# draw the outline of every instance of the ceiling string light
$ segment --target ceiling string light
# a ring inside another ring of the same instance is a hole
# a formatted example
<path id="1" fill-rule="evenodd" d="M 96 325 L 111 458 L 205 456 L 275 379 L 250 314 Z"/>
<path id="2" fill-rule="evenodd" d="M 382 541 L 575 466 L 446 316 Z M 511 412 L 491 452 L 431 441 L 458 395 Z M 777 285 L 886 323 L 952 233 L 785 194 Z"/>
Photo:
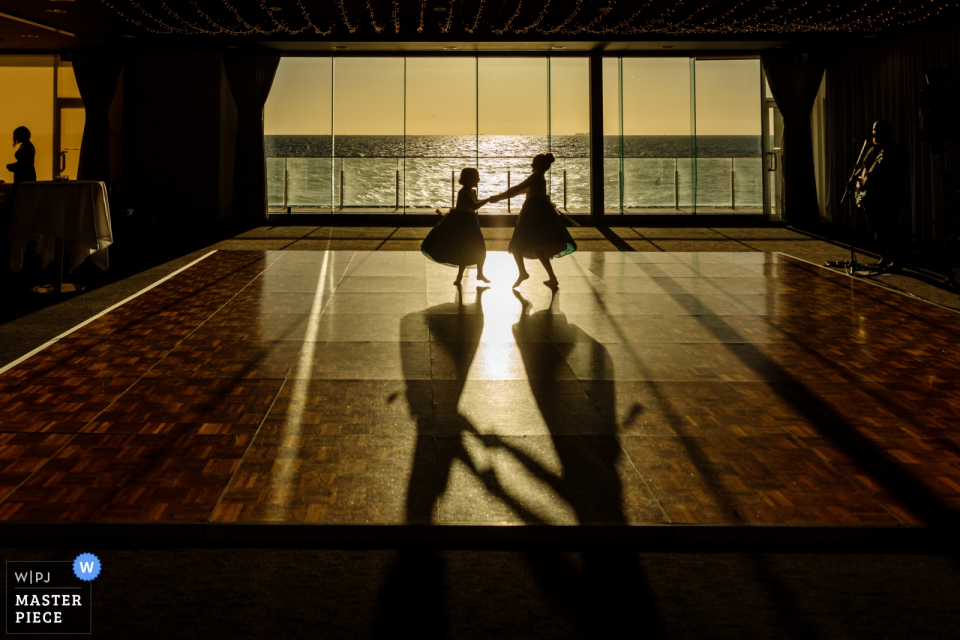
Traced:
<path id="1" fill-rule="evenodd" d="M 472 26 L 465 26 L 464 30 L 466 33 L 473 34 L 477 30 L 482 13 L 485 0 L 480 0 L 479 7 Z"/>
<path id="2" fill-rule="evenodd" d="M 344 24 L 347 28 L 349 33 L 352 34 L 356 31 L 356 27 L 351 24 L 347 16 L 346 9 L 344 5 L 344 0 L 338 0 L 341 13 L 343 18 Z"/>
<path id="3" fill-rule="evenodd" d="M 870 35 L 921 24 L 931 24 L 960 8 L 960 0 L 834 0 L 826 2 L 807 0 L 653 0 L 619 5 L 613 0 L 603 3 L 581 0 L 572 3 L 547 0 L 533 6 L 520 0 L 502 0 L 499 20 L 486 14 L 486 0 L 479 0 L 470 15 L 455 14 L 456 0 L 443 0 L 432 11 L 447 14 L 442 21 L 426 26 L 427 0 L 420 0 L 414 7 L 392 0 L 391 16 L 394 34 L 401 35 L 401 12 L 419 11 L 415 31 L 422 35 L 449 35 L 459 29 L 474 36 L 541 35 L 624 37 L 636 36 L 787 35 L 814 33 L 840 33 Z M 347 10 L 363 11 L 359 0 L 339 0 L 333 8 L 328 0 L 283 0 L 295 7 L 293 25 L 278 15 L 278 7 L 268 7 L 263 0 L 221 0 L 222 6 L 209 0 L 99 0 L 129 24 L 145 32 L 160 35 L 294 36 L 308 32 L 325 38 L 338 32 L 382 34 L 390 23 L 379 20 L 373 0 L 364 0 L 370 19 L 370 28 L 351 21 Z M 311 18 L 311 12 L 333 18 L 328 28 L 320 29 Z"/>
<path id="4" fill-rule="evenodd" d="M 379 24 L 376 19 L 375 12 L 370 0 L 366 0 L 366 4 L 370 15 L 371 21 L 371 25 L 377 35 L 383 31 L 383 26 Z"/>
<path id="5" fill-rule="evenodd" d="M 455 0 L 451 0 L 446 12 L 447 14 L 447 19 L 445 24 L 441 25 L 441 33 L 446 34 L 450 31 L 453 23 L 453 9 Z"/>

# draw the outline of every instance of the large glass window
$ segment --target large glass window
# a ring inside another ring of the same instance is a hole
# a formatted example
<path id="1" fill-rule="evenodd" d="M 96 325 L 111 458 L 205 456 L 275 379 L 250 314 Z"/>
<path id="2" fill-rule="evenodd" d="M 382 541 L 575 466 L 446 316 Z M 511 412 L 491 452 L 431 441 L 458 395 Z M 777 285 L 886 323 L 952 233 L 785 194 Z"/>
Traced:
<path id="1" fill-rule="evenodd" d="M 603 122 L 604 174 L 603 186 L 604 198 L 604 208 L 606 213 L 617 213 L 621 212 L 622 154 L 622 129 L 621 60 L 617 58 L 605 58 L 602 62 Z"/>
<path id="2" fill-rule="evenodd" d="M 12 133 L 18 126 L 26 126 L 31 132 L 31 141 L 36 149 L 35 168 L 39 180 L 50 180 L 54 173 L 54 100 L 55 96 L 54 73 L 55 59 L 51 56 L 0 56 L 0 85 L 4 92 L 4 99 L 0 101 L 0 156 L 3 160 L 0 164 L 0 174 L 6 182 L 13 182 L 13 174 L 5 169 L 6 164 L 13 163 Z"/>
<path id="3" fill-rule="evenodd" d="M 696 203 L 698 213 L 762 212 L 763 200 L 762 188 L 763 172 L 761 158 L 761 88 L 759 59 L 747 60 L 697 60 L 695 69 L 696 87 L 696 184 L 697 188 Z"/>
<path id="4" fill-rule="evenodd" d="M 549 150 L 558 158 L 547 178 L 553 203 L 571 213 L 589 213 L 591 183 L 589 153 L 590 93 L 587 57 L 495 57 L 452 55 L 440 57 L 377 57 L 283 58 L 265 111 L 269 204 L 272 211 L 374 212 L 428 212 L 453 206 L 460 169 L 474 165 L 481 171 L 480 198 L 499 192 L 529 176 L 531 158 Z M 759 60 L 697 60 L 690 58 L 608 57 L 602 61 L 604 169 L 603 184 L 605 211 L 611 214 L 673 214 L 762 212 Z M 485 207 L 481 213 L 516 213 L 522 205 L 523 196 Z"/>
<path id="5" fill-rule="evenodd" d="M 530 174 L 530 163 L 533 156 L 550 150 L 550 115 L 549 60 L 545 58 L 480 58 L 478 62 L 478 120 L 481 187 L 478 191 L 481 197 L 494 194 L 520 182 Z M 488 207 L 488 210 L 517 213 L 524 199 L 523 195 Z"/>
<path id="6" fill-rule="evenodd" d="M 567 212 L 584 214 L 589 212 L 590 175 L 589 168 L 589 130 L 590 126 L 589 83 L 589 61 L 585 58 L 550 58 L 550 147 L 557 160 L 549 174 L 551 198 L 556 205 Z"/>
<path id="7" fill-rule="evenodd" d="M 334 139 L 335 208 L 345 211 L 373 208 L 395 208 L 400 202 L 404 187 L 397 179 L 404 155 L 404 96 L 405 75 L 403 58 L 335 58 L 334 63 L 333 125 Z"/>
<path id="8" fill-rule="evenodd" d="M 50 180 L 59 175 L 76 180 L 79 161 L 79 154 L 85 120 L 85 112 L 71 63 L 61 61 L 55 56 L 0 55 L 0 86 L 9 98 L 0 102 L 0 149 L 8 149 L 0 166 L 13 163 L 12 131 L 21 125 L 27 127 L 31 133 L 31 141 L 36 149 L 35 166 L 38 180 Z M 12 181 L 13 175 L 4 169 L 0 171 L 0 180 Z"/>
<path id="9" fill-rule="evenodd" d="M 692 159 L 694 155 L 691 112 L 690 62 L 685 58 L 623 58 L 621 67 L 623 177 L 622 206 L 625 213 L 688 213 L 693 205 L 692 192 Z"/>
<path id="10" fill-rule="evenodd" d="M 284 58 L 278 68 L 264 114 L 265 145 L 267 158 L 268 206 L 274 210 L 296 207 L 300 211 L 329 212 L 333 204 L 333 161 L 332 156 L 333 110 L 333 60 L 329 58 Z"/>
<path id="11" fill-rule="evenodd" d="M 54 64 L 59 64 L 57 76 L 57 106 L 54 112 L 54 146 L 59 156 L 54 158 L 54 173 L 62 178 L 77 179 L 79 171 L 79 158 L 85 121 L 85 112 L 73 68 L 71 62 L 55 61 Z M 38 179 L 47 179 L 47 175 L 38 172 Z"/>
<path id="12" fill-rule="evenodd" d="M 406 135 L 404 172 L 406 176 L 405 204 L 407 210 L 428 212 L 440 207 L 454 207 L 460 170 L 466 167 L 476 167 L 478 162 L 477 117 L 477 60 L 471 57 L 443 58 L 406 58 Z"/>

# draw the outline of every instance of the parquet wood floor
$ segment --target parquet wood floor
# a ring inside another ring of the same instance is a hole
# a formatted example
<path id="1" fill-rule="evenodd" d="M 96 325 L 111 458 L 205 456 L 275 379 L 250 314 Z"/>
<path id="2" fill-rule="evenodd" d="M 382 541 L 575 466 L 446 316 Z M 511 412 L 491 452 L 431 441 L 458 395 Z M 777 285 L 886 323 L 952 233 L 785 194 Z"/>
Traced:
<path id="1" fill-rule="evenodd" d="M 957 313 L 775 253 L 577 253 L 554 263 L 562 285 L 556 295 L 542 285 L 539 265 L 517 292 L 509 288 L 516 271 L 508 254 L 491 252 L 486 269 L 494 284 L 481 288 L 469 272 L 461 291 L 452 287 L 453 271 L 410 251 L 315 251 L 337 239 L 331 235 L 308 238 L 290 251 L 219 251 L 0 374 L 0 520 L 11 522 L 158 522 L 497 525 L 529 524 L 954 525 L 960 522 L 960 326 Z"/>

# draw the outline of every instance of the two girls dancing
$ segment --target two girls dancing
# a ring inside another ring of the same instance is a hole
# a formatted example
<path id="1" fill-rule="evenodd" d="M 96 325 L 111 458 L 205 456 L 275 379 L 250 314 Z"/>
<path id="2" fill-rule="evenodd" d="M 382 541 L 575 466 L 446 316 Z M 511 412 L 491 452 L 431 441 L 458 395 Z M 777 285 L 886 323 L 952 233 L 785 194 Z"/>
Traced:
<path id="1" fill-rule="evenodd" d="M 457 198 L 456 207 L 435 226 L 422 243 L 421 250 L 427 257 L 436 262 L 458 267 L 459 271 L 454 284 L 460 286 L 465 267 L 477 265 L 477 280 L 489 282 L 483 273 L 486 250 L 476 210 L 488 203 L 493 203 L 525 193 L 526 197 L 507 250 L 515 257 L 519 273 L 513 288 L 517 287 L 530 276 L 524 265 L 524 258 L 539 259 L 550 277 L 543 283 L 550 288 L 557 288 L 559 284 L 549 259 L 564 256 L 576 251 L 576 245 L 547 194 L 545 175 L 556 158 L 550 153 L 536 155 L 531 164 L 532 174 L 518 185 L 485 200 L 477 200 L 476 188 L 481 178 L 476 168 L 463 168 L 460 178 L 461 189 Z"/>

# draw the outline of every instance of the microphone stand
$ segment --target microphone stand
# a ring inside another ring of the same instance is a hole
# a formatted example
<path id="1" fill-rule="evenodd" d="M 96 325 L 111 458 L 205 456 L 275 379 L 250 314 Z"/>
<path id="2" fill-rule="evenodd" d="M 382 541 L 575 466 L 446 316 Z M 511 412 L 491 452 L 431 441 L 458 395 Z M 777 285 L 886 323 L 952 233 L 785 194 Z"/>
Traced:
<path id="1" fill-rule="evenodd" d="M 851 215 L 850 250 L 850 261 L 828 261 L 823 264 L 827 267 L 842 268 L 850 275 L 856 275 L 856 272 L 862 268 L 867 268 L 867 265 L 857 261 L 854 242 L 856 237 L 857 223 L 856 207 L 849 202 L 857 177 L 858 171 L 861 167 L 871 137 L 865 137 L 863 144 L 853 170 L 846 184 L 840 204 L 846 203 Z"/>

